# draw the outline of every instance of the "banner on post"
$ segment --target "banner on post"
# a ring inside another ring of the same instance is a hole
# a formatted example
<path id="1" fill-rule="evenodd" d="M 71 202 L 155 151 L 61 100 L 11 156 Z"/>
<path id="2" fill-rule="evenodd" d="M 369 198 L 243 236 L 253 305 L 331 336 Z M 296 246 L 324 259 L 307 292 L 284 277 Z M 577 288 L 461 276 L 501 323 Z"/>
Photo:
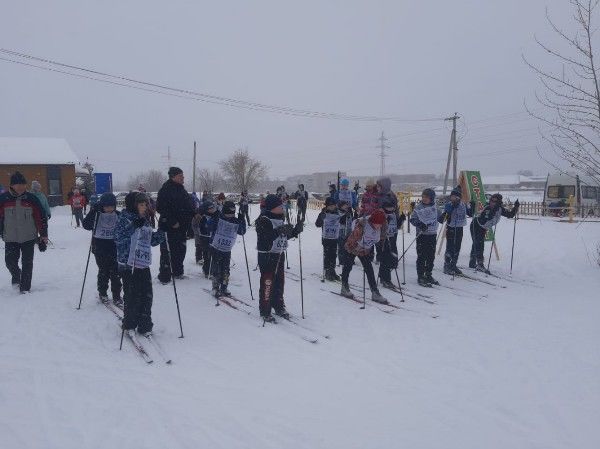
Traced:
<path id="1" fill-rule="evenodd" d="M 463 202 L 475 202 L 475 208 L 474 215 L 480 213 L 484 208 L 487 202 L 485 195 L 484 186 L 479 171 L 461 171 L 459 179 L 459 185 L 461 186 Z M 494 241 L 494 233 L 491 228 L 486 234 L 485 241 Z"/>

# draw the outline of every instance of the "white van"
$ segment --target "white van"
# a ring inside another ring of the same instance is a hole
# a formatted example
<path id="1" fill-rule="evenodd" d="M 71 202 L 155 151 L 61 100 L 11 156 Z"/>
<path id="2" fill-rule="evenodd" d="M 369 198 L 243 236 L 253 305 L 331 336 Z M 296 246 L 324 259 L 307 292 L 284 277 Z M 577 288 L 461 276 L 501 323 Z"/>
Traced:
<path id="1" fill-rule="evenodd" d="M 593 179 L 588 177 L 564 173 L 566 174 L 548 174 L 544 194 L 544 204 L 552 210 L 554 209 L 568 206 L 569 197 L 573 196 L 575 200 L 575 204 L 582 215 L 586 215 L 590 213 L 597 215 L 598 209 L 600 205 L 600 186 Z"/>

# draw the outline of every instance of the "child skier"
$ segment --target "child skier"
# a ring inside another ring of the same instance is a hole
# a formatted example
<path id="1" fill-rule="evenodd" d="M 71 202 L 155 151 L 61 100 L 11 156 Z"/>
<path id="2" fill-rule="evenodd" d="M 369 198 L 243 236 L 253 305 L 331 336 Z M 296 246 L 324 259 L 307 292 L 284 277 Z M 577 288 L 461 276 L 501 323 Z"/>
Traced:
<path id="1" fill-rule="evenodd" d="M 343 266 L 341 295 L 351 298 L 355 296 L 351 293 L 348 282 L 350 273 L 354 264 L 355 257 L 359 257 L 368 281 L 372 296 L 372 300 L 379 303 L 387 304 L 388 302 L 380 293 L 377 287 L 372 263 L 373 257 L 373 248 L 377 243 L 386 239 L 387 231 L 386 216 L 382 209 L 377 209 L 369 216 L 363 217 L 354 221 L 354 229 L 346 241 L 345 246 L 347 256 Z"/>
<path id="2" fill-rule="evenodd" d="M 236 241 L 237 235 L 244 235 L 246 231 L 246 223 L 241 212 L 235 218 L 236 207 L 234 202 L 230 201 L 224 201 L 222 213 L 212 221 L 211 226 L 212 241 L 211 242 L 211 258 L 212 294 L 216 297 L 232 295 L 228 290 L 228 286 L 230 270 L 231 251 Z"/>
<path id="3" fill-rule="evenodd" d="M 72 211 L 72 215 L 74 215 L 76 220 L 76 227 L 80 227 L 80 225 L 83 220 L 83 211 L 86 204 L 86 198 L 82 195 L 78 189 L 75 189 L 69 201 L 71 206 Z"/>
<path id="4" fill-rule="evenodd" d="M 145 194 L 137 192 L 130 192 L 125 199 L 126 208 L 120 215 L 115 230 L 115 237 L 119 270 L 123 280 L 124 292 L 124 315 L 122 327 L 129 334 L 136 329 L 141 334 L 146 334 L 152 332 L 153 324 L 151 318 L 151 310 L 153 298 L 152 281 L 150 270 L 152 259 L 151 247 L 156 246 L 165 241 L 165 234 L 163 230 L 153 231 L 146 216 L 148 201 Z"/>
<path id="5" fill-rule="evenodd" d="M 417 230 L 416 246 L 417 258 L 416 264 L 418 279 L 418 284 L 425 287 L 431 287 L 440 284 L 431 275 L 434 265 L 437 236 L 438 219 L 442 216 L 435 203 L 435 193 L 433 189 L 427 188 L 422 191 L 422 201 L 415 208 L 410 220 Z"/>
<path id="6" fill-rule="evenodd" d="M 300 220 L 295 226 L 284 224 L 284 212 L 281 200 L 278 196 L 270 194 L 265 198 L 265 211 L 256 221 L 258 264 L 261 272 L 259 296 L 260 296 L 259 306 L 261 317 L 267 322 L 275 322 L 270 309 L 274 309 L 276 314 L 286 319 L 290 317 L 286 309 L 284 301 L 284 258 L 288 243 L 288 239 L 297 237 L 303 231 L 303 224 Z"/>
<path id="7" fill-rule="evenodd" d="M 306 192 L 304 188 L 304 184 L 298 184 L 298 189 L 295 193 L 294 196 L 296 200 L 297 214 L 297 222 L 300 221 L 304 222 L 306 217 L 306 212 L 308 201 L 309 195 L 308 197 L 308 192 Z"/>
<path id="8" fill-rule="evenodd" d="M 352 233 L 353 216 L 353 212 L 350 206 L 350 204 L 344 201 L 340 201 L 338 204 L 338 209 L 340 216 L 340 225 L 338 241 L 338 257 L 339 263 L 342 267 L 349 256 L 345 248 L 345 244 L 348 237 Z"/>
<path id="9" fill-rule="evenodd" d="M 82 224 L 83 228 L 93 232 L 92 241 L 92 250 L 98 267 L 97 284 L 99 299 L 103 302 L 108 302 L 108 294 L 109 280 L 110 282 L 113 303 L 117 306 L 123 308 L 123 303 L 121 296 L 121 281 L 118 268 L 117 259 L 117 251 L 115 241 L 115 229 L 120 214 L 116 209 L 116 198 L 114 194 L 108 192 L 103 194 L 83 220 Z"/>
<path id="10" fill-rule="evenodd" d="M 353 211 L 357 210 L 358 206 L 358 198 L 357 193 L 353 190 L 349 190 L 350 181 L 346 178 L 342 178 L 340 182 L 340 190 L 336 191 L 335 196 L 335 201 L 338 206 L 341 201 L 344 201 L 348 203 Z"/>
<path id="11" fill-rule="evenodd" d="M 512 218 L 517 214 L 519 207 L 519 201 L 516 200 L 511 211 L 506 210 L 502 205 L 502 195 L 498 193 L 491 195 L 489 203 L 472 221 L 470 226 L 470 230 L 473 242 L 470 257 L 469 267 L 485 273 L 489 274 L 489 270 L 486 269 L 484 263 L 484 252 L 485 236 L 487 232 L 495 227 L 500 220 L 501 217 Z"/>
<path id="12" fill-rule="evenodd" d="M 381 258 L 381 262 L 379 268 L 379 277 L 383 287 L 395 290 L 396 288 L 391 279 L 391 270 L 396 269 L 398 262 L 398 256 L 397 243 L 398 229 L 402 227 L 403 223 L 406 218 L 404 214 L 399 215 L 397 205 L 395 202 L 388 198 L 385 198 L 382 205 L 386 215 L 387 225 L 387 238 L 383 240 L 377 245 Z"/>
<path id="13" fill-rule="evenodd" d="M 360 216 L 368 216 L 374 211 L 379 208 L 379 198 L 377 189 L 377 185 L 373 179 L 368 179 L 365 184 L 365 191 L 361 197 Z"/>
<path id="14" fill-rule="evenodd" d="M 194 236 L 195 246 L 195 259 L 197 264 L 202 264 L 203 260 L 204 248 L 202 236 L 201 225 L 204 219 L 205 208 L 203 203 L 200 204 L 192 220 L 191 225 Z"/>
<path id="15" fill-rule="evenodd" d="M 334 199 L 328 196 L 325 201 L 325 206 L 320 213 L 315 222 L 316 227 L 322 228 L 323 262 L 323 274 L 324 278 L 330 281 L 339 281 L 340 278 L 335 271 L 335 267 L 337 255 L 337 249 L 340 226 L 340 216 Z"/>
<path id="16" fill-rule="evenodd" d="M 215 204 L 211 201 L 207 201 L 200 207 L 201 213 L 201 218 L 198 219 L 197 226 L 194 230 L 197 242 L 198 240 L 202 251 L 203 264 L 202 269 L 206 279 L 210 277 L 212 254 L 210 247 L 210 243 L 212 235 L 211 231 L 213 222 L 218 220 L 219 214 Z"/>
<path id="17" fill-rule="evenodd" d="M 472 208 L 461 201 L 462 195 L 460 185 L 451 191 L 450 197 L 450 201 L 445 205 L 443 214 L 440 221 L 442 222 L 446 221 L 446 246 L 444 266 L 444 273 L 450 275 L 460 275 L 464 273 L 457 267 L 457 263 L 461 247 L 463 235 L 463 228 L 466 224 L 466 216 L 473 217 Z"/>

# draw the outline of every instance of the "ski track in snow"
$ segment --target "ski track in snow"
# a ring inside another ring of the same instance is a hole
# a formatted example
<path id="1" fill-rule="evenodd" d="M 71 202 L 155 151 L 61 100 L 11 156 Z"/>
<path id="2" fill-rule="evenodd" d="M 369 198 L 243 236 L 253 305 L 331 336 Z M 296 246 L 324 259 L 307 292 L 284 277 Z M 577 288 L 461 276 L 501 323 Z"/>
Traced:
<path id="1" fill-rule="evenodd" d="M 380 290 L 392 303 L 411 309 L 382 313 L 367 301 L 367 309 L 321 289 L 339 291 L 339 283 L 323 283 L 309 273 L 320 272 L 323 254 L 318 230 L 311 226 L 303 234 L 305 321 L 300 318 L 300 284 L 286 277 L 286 303 L 290 312 L 307 326 L 329 337 L 312 346 L 298 337 L 304 330 L 289 323 L 261 327 L 261 321 L 225 306 L 215 307 L 215 300 L 202 290 L 211 286 L 193 260 L 193 241 L 189 241 L 186 268 L 190 278 L 177 282 L 185 339 L 180 339 L 172 286 L 156 282 L 159 248 L 154 248 L 153 273 L 155 335 L 174 362 L 166 366 L 146 340 L 141 340 L 155 361 L 148 366 L 125 338 L 119 352 L 120 332 L 114 315 L 98 302 L 95 284 L 97 270 L 92 256 L 81 310 L 76 310 L 91 233 L 70 227 L 67 208 L 54 208 L 49 233 L 56 247 L 35 255 L 32 294 L 22 295 L 11 288 L 8 270 L 0 268 L 0 448 L 38 449 L 155 448 L 284 448 L 288 449 L 341 448 L 600 448 L 600 328 L 598 324 L 600 280 L 598 268 L 590 266 L 580 236 L 598 239 L 600 223 L 585 223 L 578 228 L 561 222 L 521 220 L 517 227 L 514 279 L 530 279 L 536 285 L 480 276 L 506 289 L 435 273 L 445 288 L 424 289 L 416 285 L 414 248 L 407 253 L 406 270 L 408 293 L 431 295 L 436 304 L 428 304 L 388 290 Z M 231 291 L 239 298 L 250 303 L 241 239 L 234 248 Z M 501 261 L 492 260 L 491 271 L 508 275 L 513 222 L 503 219 L 497 228 Z M 255 228 L 249 228 L 246 238 L 254 295 L 258 299 L 259 273 L 252 271 L 256 263 Z M 298 241 L 293 240 L 288 251 L 290 270 L 298 276 Z M 459 266 L 466 267 L 471 240 L 466 231 Z M 350 282 L 362 286 L 362 268 L 355 264 Z M 438 256 L 435 268 L 441 269 L 444 256 Z M 316 211 L 309 211 L 309 220 L 314 223 Z M 415 237 L 407 233 L 406 246 Z"/>

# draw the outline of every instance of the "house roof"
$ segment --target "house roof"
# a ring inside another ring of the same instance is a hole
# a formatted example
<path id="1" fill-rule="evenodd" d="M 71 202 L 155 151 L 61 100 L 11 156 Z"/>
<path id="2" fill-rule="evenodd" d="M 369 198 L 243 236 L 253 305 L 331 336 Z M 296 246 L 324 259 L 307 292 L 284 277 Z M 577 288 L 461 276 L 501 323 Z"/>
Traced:
<path id="1" fill-rule="evenodd" d="M 25 165 L 32 164 L 79 164 L 78 158 L 66 140 L 61 138 L 6 138 L 0 137 L 0 165 L 11 165 L 20 164 Z"/>

